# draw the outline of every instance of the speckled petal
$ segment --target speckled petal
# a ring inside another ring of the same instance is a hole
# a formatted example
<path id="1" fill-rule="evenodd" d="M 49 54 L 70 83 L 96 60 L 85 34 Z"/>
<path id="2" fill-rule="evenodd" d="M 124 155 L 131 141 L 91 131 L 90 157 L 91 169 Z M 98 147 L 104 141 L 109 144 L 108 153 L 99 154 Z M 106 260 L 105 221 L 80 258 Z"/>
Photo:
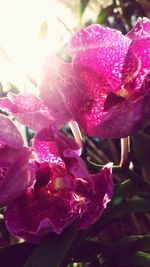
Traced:
<path id="1" fill-rule="evenodd" d="M 11 234 L 24 239 L 33 243 L 39 243 L 47 233 L 52 232 L 59 234 L 63 231 L 63 229 L 69 225 L 78 218 L 80 218 L 80 224 L 79 228 L 82 229 L 87 228 L 97 220 L 106 206 L 112 195 L 112 188 L 111 165 L 105 167 L 100 174 L 94 175 L 92 176 L 93 182 L 95 188 L 94 193 L 89 182 L 77 177 L 77 186 L 75 192 L 59 192 L 54 194 L 44 189 L 42 189 L 38 192 L 35 193 L 30 187 L 25 194 L 8 206 L 5 212 L 4 217 L 6 225 L 8 229 Z"/>
<path id="2" fill-rule="evenodd" d="M 19 149 L 15 149 L 4 145 L 5 146 L 1 146 L 0 151 L 0 206 L 3 206 L 9 203 L 16 198 L 21 195 L 28 186 L 30 179 L 28 168 L 29 157 L 31 156 L 31 152 L 28 148 L 24 147 L 23 147 Z"/>
<path id="3" fill-rule="evenodd" d="M 145 79 L 140 89 L 137 94 L 135 94 L 119 104 L 111 108 L 105 115 L 98 126 L 94 126 L 88 129 L 91 135 L 94 136 L 100 136 L 104 138 L 118 138 L 127 136 L 134 133 L 150 124 L 150 108 L 149 110 L 150 104 L 150 74 L 148 74 Z M 126 123 L 125 122 L 125 118 L 127 118 Z"/>
<path id="4" fill-rule="evenodd" d="M 78 176 L 82 177 L 86 179 L 89 179 L 89 175 L 84 162 L 83 161 L 78 155 L 80 149 L 78 145 L 73 139 L 66 136 L 65 136 L 59 132 L 57 128 L 52 127 L 50 128 L 46 128 L 40 131 L 35 137 L 33 144 L 33 148 L 36 153 L 38 162 L 42 162 L 45 161 L 50 162 L 51 165 L 59 165 L 60 168 L 67 169 L 68 173 L 69 172 L 74 176 Z"/>
<path id="5" fill-rule="evenodd" d="M 136 24 L 131 30 L 131 31 L 128 32 L 126 36 L 127 36 L 131 39 L 133 40 L 135 39 L 149 37 L 150 35 L 150 22 L 148 18 L 144 17 L 143 18 L 139 18 Z"/>
<path id="6" fill-rule="evenodd" d="M 83 214 L 80 223 L 80 229 L 84 229 L 89 227 L 98 220 L 110 200 L 111 200 L 113 192 L 112 175 L 112 163 L 110 163 L 101 169 L 100 173 L 91 176 L 94 186 L 95 190 L 94 193 L 89 194 L 89 191 L 86 192 L 86 189 L 88 189 L 87 184 L 82 184 L 84 185 L 83 189 L 79 187 L 79 191 L 80 190 L 84 190 L 84 195 L 86 198 L 86 193 L 88 197 L 87 208 L 86 212 Z"/>
<path id="7" fill-rule="evenodd" d="M 70 50 L 73 60 L 74 73 L 78 78 L 77 82 L 80 81 L 82 85 L 82 94 L 85 97 L 81 97 L 82 103 L 77 110 L 75 114 L 75 119 L 86 133 L 91 136 L 96 136 L 106 138 L 120 138 L 131 134 L 135 132 L 145 125 L 145 120 L 149 120 L 144 118 L 144 111 L 148 105 L 147 95 L 149 98 L 148 85 L 146 94 L 140 97 L 141 88 L 150 68 L 150 31 L 149 20 L 145 18 L 140 18 L 135 27 L 125 36 L 115 30 L 104 28 L 98 25 L 92 25 L 76 33 L 71 40 Z M 124 124 L 124 119 L 128 117 L 126 124 Z M 148 118 L 148 107 L 145 115 Z"/>
<path id="8" fill-rule="evenodd" d="M 133 40 L 131 45 L 128 51 L 125 62 L 122 76 L 122 80 L 124 88 L 128 90 L 130 94 L 131 94 L 135 93 L 133 92 L 139 90 L 142 84 L 144 79 L 148 72 L 150 68 L 150 35 L 149 37 L 138 39 Z"/>
<path id="9" fill-rule="evenodd" d="M 66 123 L 72 119 L 72 110 L 76 111 L 75 110 L 79 104 L 78 103 L 78 92 L 76 87 L 75 82 L 73 79 L 74 77 L 72 68 L 72 64 L 68 64 L 59 59 L 55 56 L 48 58 L 43 69 L 43 76 L 41 80 L 41 83 L 39 87 L 40 91 L 40 97 L 47 106 L 50 112 L 51 116 L 55 118 L 55 121 L 58 127 L 61 127 Z"/>
<path id="10" fill-rule="evenodd" d="M 11 120 L 7 117 L 1 114 L 0 115 L 0 143 L 1 143 L 6 145 L 18 149 L 16 148 L 21 148 L 23 145 L 23 141 L 22 137 L 20 133 L 16 127 Z"/>
<path id="11" fill-rule="evenodd" d="M 53 119 L 50 115 L 48 110 L 45 105 L 41 102 L 41 100 L 34 95 L 32 94 L 20 94 L 16 95 L 12 94 L 8 94 L 8 97 L 0 98 L 0 109 L 5 110 L 17 118 L 17 119 L 20 123 L 24 124 L 30 128 L 37 131 L 49 124 Z"/>
<path id="12" fill-rule="evenodd" d="M 80 153 L 80 148 L 78 144 L 71 138 L 62 134 L 62 133 L 55 128 L 54 127 L 53 132 L 54 140 L 60 155 L 64 162 L 68 172 L 75 176 L 84 178 L 86 180 L 90 180 L 89 174 L 85 164 L 83 160 L 79 157 Z"/>
<path id="13" fill-rule="evenodd" d="M 36 196 L 29 188 L 28 192 L 13 203 L 7 207 L 5 214 L 5 222 L 8 229 L 13 235 L 23 238 L 33 243 L 39 243 L 47 233 L 51 232 L 55 232 L 59 235 L 65 227 L 69 225 L 78 217 L 79 211 L 78 209 L 74 210 L 73 206 L 71 193 L 66 196 L 61 195 L 61 196 L 57 195 L 55 196 L 45 191 L 43 193 L 41 192 Z"/>
<path id="14" fill-rule="evenodd" d="M 141 118 L 142 123 L 142 127 L 140 128 L 143 128 L 150 125 L 150 70 L 149 72 L 145 78 L 141 87 L 139 91 L 139 96 L 144 99 L 143 109 L 141 114 L 142 120 Z"/>
<path id="15" fill-rule="evenodd" d="M 77 66 L 84 66 L 92 69 L 90 70 L 95 71 L 100 78 L 103 77 L 103 79 L 107 80 L 115 92 L 119 90 L 121 85 L 122 71 L 126 54 L 130 45 L 131 41 L 128 37 L 123 36 L 119 31 L 107 28 L 104 28 L 99 25 L 93 25 L 81 30 L 74 35 L 71 41 L 70 48 L 70 52 L 73 59 L 73 64 Z M 103 87 L 101 89 L 103 92 Z"/>
<path id="16" fill-rule="evenodd" d="M 124 86 L 124 88 L 128 90 L 131 94 L 132 93 L 140 88 L 143 82 L 144 77 L 146 76 L 150 68 L 150 23 L 149 19 L 144 17 L 145 18 L 139 18 L 136 24 L 132 29 L 126 36 L 128 36 L 132 41 L 132 42 L 128 51 L 124 65 L 122 79 Z"/>
<path id="17" fill-rule="evenodd" d="M 51 128 L 45 128 L 38 132 L 33 140 L 33 148 L 35 152 L 36 160 L 41 163 L 44 162 L 49 162 L 51 166 L 51 167 L 56 165 L 57 166 L 60 168 L 65 169 L 65 165 L 62 159 L 59 154 L 59 152 L 56 145 L 54 141 L 54 137 L 52 131 L 49 129 Z"/>

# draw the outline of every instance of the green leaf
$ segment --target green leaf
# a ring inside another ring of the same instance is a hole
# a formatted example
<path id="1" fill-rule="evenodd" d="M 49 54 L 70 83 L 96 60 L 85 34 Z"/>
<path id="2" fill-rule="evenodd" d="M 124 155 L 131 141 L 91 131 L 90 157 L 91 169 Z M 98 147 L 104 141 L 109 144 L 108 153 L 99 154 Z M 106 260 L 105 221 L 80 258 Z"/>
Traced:
<path id="1" fill-rule="evenodd" d="M 82 17 L 83 14 L 89 2 L 89 0 L 80 0 L 80 16 Z"/>
<path id="2" fill-rule="evenodd" d="M 121 178 L 126 179 L 124 178 L 132 180 L 134 182 L 136 183 L 134 184 L 137 184 L 139 188 L 145 191 L 148 191 L 149 189 L 148 184 L 142 179 L 141 175 L 140 175 L 133 171 L 128 168 L 124 167 L 120 168 L 119 167 L 115 167 L 114 169 L 113 167 L 113 173 L 118 175 Z"/>
<path id="3" fill-rule="evenodd" d="M 121 257 L 121 259 L 117 261 L 117 262 L 122 265 L 120 266 L 124 266 L 141 267 L 149 267 L 150 265 L 150 254 L 140 251 L 137 252 L 131 255 L 130 254 L 122 259 Z"/>
<path id="4" fill-rule="evenodd" d="M 111 245 L 112 246 L 110 243 L 102 241 L 88 240 L 84 240 L 80 245 L 78 249 L 73 257 L 74 262 L 88 262 L 92 261 L 96 258 L 97 254 L 103 253 L 106 249 L 107 251 Z"/>
<path id="5" fill-rule="evenodd" d="M 66 257 L 70 257 L 70 253 L 74 242 L 75 242 L 77 235 L 77 222 L 76 222 L 66 229 L 65 230 L 61 235 L 54 234 L 49 234 L 41 244 L 35 249 L 33 253 L 29 258 L 24 266 L 25 267 L 51 267 L 49 266 L 56 267 L 63 266 L 64 262 L 69 259 Z"/>
<path id="6" fill-rule="evenodd" d="M 123 177 L 123 179 L 127 178 L 125 179 L 130 179 L 136 183 L 140 188 L 144 189 L 148 189 L 148 186 L 146 182 L 142 179 L 141 175 L 138 174 L 127 167 L 121 167 L 118 165 L 113 165 L 112 167 L 113 171 L 113 175 L 114 174 L 118 176 L 122 179 Z M 98 170 L 103 167 L 104 167 L 104 165 L 98 164 L 95 163 L 89 160 L 87 160 L 86 164 L 90 166 L 96 170 Z"/>
<path id="7" fill-rule="evenodd" d="M 123 203 L 118 204 L 118 202 L 115 206 L 115 203 L 109 203 L 108 207 L 107 208 L 103 213 L 101 217 L 87 232 L 87 234 L 90 234 L 98 230 L 102 227 L 107 223 L 112 221 L 120 217 L 125 214 L 132 213 L 149 213 L 150 211 L 150 200 L 147 200 L 142 198 L 138 198 L 136 199 L 128 200 L 123 202 Z"/>
<path id="8" fill-rule="evenodd" d="M 107 6 L 109 7 L 103 8 L 101 9 L 96 19 L 96 23 L 98 24 L 102 24 L 108 15 L 112 10 L 114 8 L 111 6 Z"/>
<path id="9" fill-rule="evenodd" d="M 147 134 L 143 133 L 139 133 L 132 136 L 133 146 L 133 147 L 135 154 L 135 155 L 141 165 L 142 170 L 143 172 L 143 176 L 146 182 L 150 183 L 150 149 L 150 136 Z"/>
<path id="10" fill-rule="evenodd" d="M 112 199 L 112 204 L 117 205 L 121 204 L 124 200 L 124 199 L 128 198 L 132 198 L 136 196 L 137 196 L 150 199 L 150 197 L 149 192 L 143 192 L 145 191 L 140 189 L 143 189 L 133 181 L 128 179 L 124 181 L 118 185 L 117 184 L 116 190 Z"/>
<path id="11" fill-rule="evenodd" d="M 112 200 L 112 202 L 115 206 L 116 205 L 120 204 L 123 200 L 124 198 L 129 197 L 127 198 L 132 197 L 136 195 L 139 195 L 141 193 L 140 190 L 139 190 L 137 185 L 131 180 L 127 180 L 118 185 L 114 196 Z"/>
<path id="12" fill-rule="evenodd" d="M 109 205 L 109 206 L 105 211 L 102 216 L 100 221 L 102 225 L 102 221 L 111 221 L 118 218 L 123 215 L 125 214 L 132 213 L 143 213 L 150 212 L 150 201 L 145 199 L 139 198 L 138 199 L 134 199 L 126 201 L 125 201 L 119 205 Z"/>
<path id="13" fill-rule="evenodd" d="M 107 261 L 112 262 L 116 260 L 116 259 L 121 262 L 121 259 L 123 262 L 125 258 L 126 260 L 127 255 L 132 255 L 138 251 L 139 250 L 149 250 L 150 248 L 150 235 L 144 235 L 146 236 L 139 235 L 136 235 L 132 236 L 126 237 L 120 240 L 111 247 L 110 248 L 110 249 L 104 252 L 104 254 L 107 259 Z"/>
<path id="14" fill-rule="evenodd" d="M 150 235 L 134 235 L 132 236 L 126 237 L 122 239 L 115 243 L 110 243 L 102 241 L 88 240 L 83 241 L 80 245 L 77 251 L 73 257 L 73 261 L 78 262 L 92 262 L 90 266 L 94 267 L 93 266 L 93 261 L 96 265 L 105 266 L 103 267 L 110 266 L 108 267 L 116 266 L 116 262 L 119 262 L 121 265 L 121 261 L 125 262 L 124 261 L 124 257 L 126 259 L 127 255 L 130 255 L 131 257 L 140 250 L 149 251 L 150 249 Z M 99 262 L 97 260 L 98 258 Z"/>
<path id="15" fill-rule="evenodd" d="M 119 266 L 126 266 L 127 262 L 128 263 L 130 267 L 130 263 L 131 265 L 133 259 L 138 252 L 138 250 L 149 250 L 150 248 L 150 235 L 140 236 L 142 235 L 134 235 L 136 236 L 132 236 L 126 237 L 111 245 L 106 249 L 104 251 L 100 253 L 100 256 L 97 255 L 97 256 L 102 264 L 102 266 L 106 267 L 107 266 L 118 266 L 117 262 L 118 264 L 119 262 Z M 130 262 L 129 258 L 131 258 L 131 260 Z M 143 266 L 141 265 L 136 265 L 139 266 Z M 126 260 L 127 258 L 128 258 L 128 260 Z M 143 263 L 143 258 L 142 261 Z"/>
<path id="16" fill-rule="evenodd" d="M 150 249 L 150 235 L 135 235 L 127 237 L 126 237 L 122 239 L 115 243 L 109 243 L 102 241 L 98 241 L 86 240 L 82 242 L 77 251 L 73 257 L 74 262 L 91 262 L 91 267 L 96 266 L 111 267 L 116 266 L 116 263 L 119 263 L 119 266 L 122 266 L 121 262 L 125 262 L 127 255 L 131 257 L 131 259 L 134 257 L 139 250 L 149 251 Z"/>
<path id="17" fill-rule="evenodd" d="M 10 267 L 10 261 L 11 263 L 11 267 L 22 267 L 22 265 L 26 262 L 27 258 L 28 258 L 35 248 L 37 246 L 24 242 L 26 243 L 17 244 L 3 248 L 0 249 L 0 263 L 1 263 L 3 267 Z"/>

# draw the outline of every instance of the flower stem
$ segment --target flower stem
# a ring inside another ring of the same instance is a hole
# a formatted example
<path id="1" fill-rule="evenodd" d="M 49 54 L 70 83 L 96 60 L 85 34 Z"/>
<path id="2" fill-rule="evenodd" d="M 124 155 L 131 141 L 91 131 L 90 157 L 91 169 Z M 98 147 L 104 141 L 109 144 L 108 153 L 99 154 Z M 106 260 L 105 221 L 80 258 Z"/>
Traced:
<path id="1" fill-rule="evenodd" d="M 122 138 L 121 139 L 121 155 L 120 164 L 119 164 L 121 167 L 125 165 L 127 161 L 128 157 L 129 149 L 129 142 L 130 144 L 129 139 L 129 135 L 128 137 Z"/>
<path id="2" fill-rule="evenodd" d="M 78 125 L 76 121 L 71 120 L 69 123 L 69 125 L 72 131 L 74 137 L 76 141 L 79 145 L 81 149 L 81 153 L 82 152 L 83 146 L 83 139 L 81 133 L 81 132 Z"/>

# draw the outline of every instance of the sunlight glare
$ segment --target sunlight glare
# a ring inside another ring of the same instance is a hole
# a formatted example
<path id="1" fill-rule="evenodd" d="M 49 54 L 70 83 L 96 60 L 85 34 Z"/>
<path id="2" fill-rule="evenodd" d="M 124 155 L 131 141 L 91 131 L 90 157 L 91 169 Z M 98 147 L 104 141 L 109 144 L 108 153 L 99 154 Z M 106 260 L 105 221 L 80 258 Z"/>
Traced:
<path id="1" fill-rule="evenodd" d="M 0 14 L 0 63 L 1 79 L 0 81 L 17 78 L 22 79 L 22 76 L 31 75 L 37 82 L 39 76 L 41 63 L 46 55 L 57 53 L 60 49 L 62 45 L 61 40 L 66 41 L 70 38 L 69 34 L 63 25 L 59 21 L 58 19 L 61 14 L 66 12 L 63 5 L 58 5 L 56 0 L 11 0 L 13 1 L 5 0 L 0 0 L 1 9 Z M 17 77 L 14 75 L 15 71 L 19 72 Z M 14 66 L 9 67 L 14 64 Z"/>

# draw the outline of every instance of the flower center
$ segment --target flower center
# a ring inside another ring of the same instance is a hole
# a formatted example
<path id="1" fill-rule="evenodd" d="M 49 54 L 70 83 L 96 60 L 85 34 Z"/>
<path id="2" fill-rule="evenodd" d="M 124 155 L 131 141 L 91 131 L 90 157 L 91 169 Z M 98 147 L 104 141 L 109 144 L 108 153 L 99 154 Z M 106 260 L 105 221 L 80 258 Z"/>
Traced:
<path id="1" fill-rule="evenodd" d="M 42 164 L 37 163 L 38 168 L 36 172 L 36 180 L 34 184 L 33 191 L 36 192 L 42 188 L 46 187 L 44 188 L 50 192 L 67 191 L 68 191 L 72 190 L 74 187 L 74 182 L 75 178 L 71 175 L 68 173 L 66 174 L 65 170 L 60 169 L 60 166 L 51 167 L 49 163 L 47 162 L 43 163 L 40 163 Z"/>
<path id="2" fill-rule="evenodd" d="M 117 95 L 122 97 L 127 98 L 129 95 L 128 91 L 123 87 L 125 86 L 122 86 L 120 90 L 117 94 Z"/>
<path id="3" fill-rule="evenodd" d="M 38 168 L 36 172 L 36 180 L 34 186 L 34 190 L 36 190 L 36 191 L 42 187 L 44 187 L 49 183 L 50 179 L 51 171 L 50 172 L 50 167 L 48 162 L 43 163 L 39 164 Z"/>
<path id="4" fill-rule="evenodd" d="M 114 106 L 118 104 L 123 102 L 125 99 L 126 98 L 120 95 L 115 94 L 115 93 L 112 92 L 108 94 L 105 101 L 104 106 L 104 111 L 106 111 L 113 107 Z"/>
<path id="5" fill-rule="evenodd" d="M 58 177 L 56 178 L 55 179 L 53 184 L 54 190 L 58 191 L 56 190 L 60 190 L 64 188 L 65 186 L 65 182 L 64 182 L 62 177 Z"/>

